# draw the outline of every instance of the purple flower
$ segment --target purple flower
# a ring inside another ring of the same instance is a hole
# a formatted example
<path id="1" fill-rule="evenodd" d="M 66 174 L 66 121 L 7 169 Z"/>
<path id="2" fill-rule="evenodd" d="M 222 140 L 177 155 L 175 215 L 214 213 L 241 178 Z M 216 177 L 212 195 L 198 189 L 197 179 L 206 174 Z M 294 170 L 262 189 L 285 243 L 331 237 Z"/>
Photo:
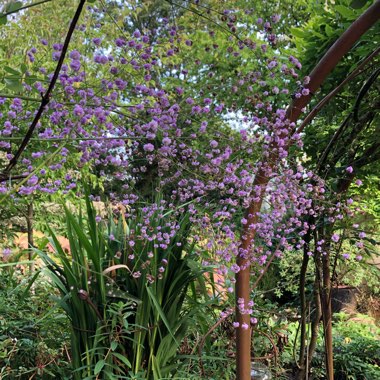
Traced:
<path id="1" fill-rule="evenodd" d="M 30 62 L 34 62 L 35 60 L 35 58 L 32 52 L 30 50 L 27 54 L 28 57 Z"/>
<path id="2" fill-rule="evenodd" d="M 101 44 L 102 40 L 99 38 L 93 38 L 92 41 L 96 46 L 99 46 Z"/>
<path id="3" fill-rule="evenodd" d="M 154 145 L 150 143 L 146 144 L 143 147 L 144 151 L 149 152 L 153 152 L 154 150 Z"/>
<path id="4" fill-rule="evenodd" d="M 18 98 L 14 98 L 13 101 L 13 106 L 16 107 L 21 107 L 22 105 L 22 100 Z"/>
<path id="5" fill-rule="evenodd" d="M 53 61 L 58 61 L 61 55 L 61 53 L 57 51 L 55 51 L 52 53 L 52 57 Z"/>
<path id="6" fill-rule="evenodd" d="M 69 57 L 74 60 L 79 60 L 81 55 L 80 55 L 79 51 L 75 50 L 74 50 L 70 52 Z"/>
<path id="7" fill-rule="evenodd" d="M 115 42 L 116 46 L 121 47 L 125 45 L 126 43 L 126 41 L 122 38 L 116 38 Z"/>
<path id="8" fill-rule="evenodd" d="M 28 184 L 29 185 L 33 186 L 37 184 L 38 182 L 38 177 L 34 175 L 30 177 L 27 182 Z"/>
<path id="9" fill-rule="evenodd" d="M 61 44 L 56 43 L 54 44 L 53 45 L 53 49 L 57 51 L 61 51 L 63 47 L 63 45 Z"/>
<path id="10" fill-rule="evenodd" d="M 31 156 L 33 157 L 31 158 L 39 158 L 44 155 L 44 152 L 32 152 Z"/>
<path id="11" fill-rule="evenodd" d="M 208 123 L 205 121 L 201 123 L 201 128 L 200 126 L 199 132 L 204 133 L 206 131 Z"/>
<path id="12" fill-rule="evenodd" d="M 346 170 L 348 173 L 352 173 L 353 172 L 353 168 L 350 166 L 346 168 Z"/>
<path id="13" fill-rule="evenodd" d="M 192 113 L 199 113 L 197 114 L 201 113 L 202 109 L 199 105 L 195 105 L 197 106 L 193 106 L 192 109 Z"/>
<path id="14" fill-rule="evenodd" d="M 332 241 L 337 242 L 338 242 L 340 238 L 338 234 L 333 234 L 331 238 Z"/>
<path id="15" fill-rule="evenodd" d="M 224 105 L 223 103 L 215 107 L 215 112 L 219 112 L 218 113 L 222 112 Z"/>
<path id="16" fill-rule="evenodd" d="M 240 267 L 236 264 L 235 263 L 231 265 L 231 268 L 230 268 L 233 273 L 238 273 L 240 271 Z"/>
<path id="17" fill-rule="evenodd" d="M 82 107 L 80 105 L 76 104 L 73 111 L 74 115 L 78 116 L 80 117 L 84 115 L 84 111 Z"/>
<path id="18" fill-rule="evenodd" d="M 108 62 L 108 58 L 106 56 L 97 54 L 96 56 L 95 54 L 94 61 L 97 63 L 102 64 L 106 64 Z"/>
<path id="19" fill-rule="evenodd" d="M 13 251 L 9 248 L 4 248 L 2 252 L 4 258 L 6 258 L 10 256 L 12 252 Z"/>
<path id="20" fill-rule="evenodd" d="M 70 68 L 74 71 L 79 71 L 81 66 L 81 64 L 79 60 L 72 60 L 70 63 Z"/>

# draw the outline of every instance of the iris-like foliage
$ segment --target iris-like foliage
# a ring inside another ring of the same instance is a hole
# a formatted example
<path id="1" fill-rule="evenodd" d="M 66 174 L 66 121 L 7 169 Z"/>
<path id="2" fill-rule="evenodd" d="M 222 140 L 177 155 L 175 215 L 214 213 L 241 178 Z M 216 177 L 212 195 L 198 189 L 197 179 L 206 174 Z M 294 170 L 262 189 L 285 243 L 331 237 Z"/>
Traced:
<path id="1" fill-rule="evenodd" d="M 72 363 L 76 378 L 107 376 L 111 378 L 127 378 L 135 373 L 148 378 L 160 379 L 175 368 L 174 359 L 179 345 L 186 332 L 188 318 L 195 309 L 186 306 L 188 288 L 201 274 L 194 253 L 195 242 L 189 241 L 190 225 L 188 213 L 166 212 L 159 202 L 154 207 L 142 208 L 140 212 L 127 219 L 122 215 L 115 221 L 111 214 L 108 222 L 100 222 L 89 200 L 87 200 L 87 215 L 76 217 L 66 208 L 66 220 L 71 256 L 64 252 L 54 233 L 50 231 L 51 241 L 57 255 L 52 257 L 42 252 L 38 252 L 47 265 L 49 275 L 54 285 L 59 289 L 61 297 L 57 300 L 71 321 L 72 353 Z"/>

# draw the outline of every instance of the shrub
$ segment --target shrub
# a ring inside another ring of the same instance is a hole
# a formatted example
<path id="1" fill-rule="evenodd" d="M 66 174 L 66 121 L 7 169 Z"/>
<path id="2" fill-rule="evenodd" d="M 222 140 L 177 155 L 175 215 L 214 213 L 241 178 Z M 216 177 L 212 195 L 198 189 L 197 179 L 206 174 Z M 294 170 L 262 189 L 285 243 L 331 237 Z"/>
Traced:
<path id="1" fill-rule="evenodd" d="M 0 289 L 0 379 L 29 379 L 35 377 L 42 379 L 69 378 L 70 369 L 68 361 L 67 346 L 69 339 L 67 319 L 54 305 L 49 295 L 54 291 L 43 278 L 37 278 L 38 273 L 31 279 L 25 278 L 21 281 L 10 271 L 2 271 L 0 277 L 1 282 Z M 33 282 L 33 293 L 29 290 Z"/>

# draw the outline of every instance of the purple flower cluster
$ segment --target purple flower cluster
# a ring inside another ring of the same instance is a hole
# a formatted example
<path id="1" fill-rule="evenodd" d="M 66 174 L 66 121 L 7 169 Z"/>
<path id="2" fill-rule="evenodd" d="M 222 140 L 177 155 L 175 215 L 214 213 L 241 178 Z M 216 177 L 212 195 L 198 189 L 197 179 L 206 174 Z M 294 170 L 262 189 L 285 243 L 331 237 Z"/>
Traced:
<path id="1" fill-rule="evenodd" d="M 178 216 L 186 210 L 191 214 L 191 222 L 203 236 L 193 236 L 194 241 L 213 253 L 224 286 L 231 292 L 235 274 L 244 268 L 235 263 L 238 256 L 246 259 L 258 275 L 273 255 L 279 258 L 287 251 L 295 251 L 305 248 L 305 236 L 317 227 L 313 221 L 324 214 L 332 224 L 352 215 L 351 202 L 328 205 L 326 182 L 299 164 L 294 166 L 289 146 L 302 150 L 302 135 L 293 133 L 295 126 L 286 119 L 286 110 L 275 105 L 284 103 L 302 64 L 292 55 L 286 65 L 273 47 L 278 41 L 272 30 L 281 17 L 274 15 L 270 21 L 257 19 L 257 31 L 265 35 L 265 43 L 259 46 L 248 37 L 237 42 L 227 38 L 224 48 L 214 42 L 216 31 L 205 30 L 206 48 L 199 54 L 192 31 L 185 32 L 164 20 L 159 30 L 142 33 L 138 30 L 110 40 L 97 29 L 95 38 L 82 38 L 92 55 L 76 50 L 69 51 L 51 99 L 35 132 L 39 141 L 31 143 L 17 167 L 26 179 L 17 190 L 16 198 L 37 193 L 62 194 L 78 191 L 81 170 L 98 173 L 99 181 L 111 185 L 116 179 L 120 193 L 108 195 L 128 207 L 128 217 L 135 217 L 139 211 L 144 216 L 138 231 L 130 231 L 129 260 L 136 262 L 133 277 L 138 278 L 151 257 L 141 264 L 135 249 L 138 241 L 150 241 L 156 249 L 166 250 L 180 227 L 177 221 L 171 221 L 162 229 L 157 222 L 167 210 L 178 210 Z M 15 149 L 6 138 L 23 136 L 35 113 L 24 109 L 22 99 L 1 99 L 0 150 L 10 160 Z M 253 51 L 262 64 L 231 74 L 227 81 L 214 66 L 215 52 L 233 66 L 243 63 L 241 53 Z M 161 204 L 145 204 L 140 188 L 158 189 L 165 198 Z M 233 33 L 240 27 L 236 15 L 228 10 L 221 19 Z M 246 232 L 255 231 L 255 237 L 250 246 L 243 249 L 240 241 L 242 226 Z M 326 253 L 326 242 L 319 239 L 309 251 L 310 255 Z M 57 62 L 62 52 L 63 44 L 52 44 L 52 60 Z M 176 64 L 190 50 L 194 51 L 193 64 Z M 242 314 L 253 314 L 253 304 L 244 305 L 244 301 L 237 303 Z M 268 186 L 255 185 L 255 177 L 264 174 L 269 180 Z M 0 194 L 13 190 L 13 183 L 0 183 Z M 263 198 L 263 206 L 254 213 L 247 213 L 251 204 L 259 203 Z M 31 48 L 27 54 L 31 63 L 35 62 L 36 48 Z M 41 80 L 33 85 L 43 94 L 45 83 Z M 361 232 L 357 254 L 359 258 L 365 234 Z M 296 96 L 308 96 L 310 91 L 305 86 Z M 339 245 L 340 234 L 334 233 L 330 239 Z M 159 268 L 160 276 L 165 272 L 167 263 L 161 262 Z M 206 84 L 202 90 L 193 78 L 198 78 Z M 43 78 L 51 78 L 52 74 L 42 69 Z M 353 167 L 346 167 L 345 175 L 353 174 Z M 276 162 L 270 162 L 275 152 Z M 47 41 L 41 40 L 42 45 L 48 46 Z M 160 279 L 152 276 L 150 282 Z M 27 93 L 35 90 L 26 87 Z"/>

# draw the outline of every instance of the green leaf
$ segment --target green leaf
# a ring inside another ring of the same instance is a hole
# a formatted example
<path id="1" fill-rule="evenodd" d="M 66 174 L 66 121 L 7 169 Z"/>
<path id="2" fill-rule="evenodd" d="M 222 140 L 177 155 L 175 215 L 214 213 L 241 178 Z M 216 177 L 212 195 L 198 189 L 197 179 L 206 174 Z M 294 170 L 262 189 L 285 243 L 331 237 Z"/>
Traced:
<path id="1" fill-rule="evenodd" d="M 124 319 L 123 322 L 124 327 L 127 331 L 129 328 L 129 324 L 127 319 Z"/>
<path id="2" fill-rule="evenodd" d="M 118 345 L 119 344 L 115 341 L 112 341 L 111 344 L 111 350 L 114 351 L 115 351 Z"/>
<path id="3" fill-rule="evenodd" d="M 337 5 L 333 8 L 346 19 L 351 20 L 356 18 L 356 12 L 342 5 Z"/>
<path id="4" fill-rule="evenodd" d="M 304 31 L 298 28 L 291 28 L 291 32 L 294 37 L 303 38 L 304 38 L 305 34 Z"/>
<path id="5" fill-rule="evenodd" d="M 136 297 L 130 294 L 126 291 L 123 291 L 119 289 L 113 289 L 113 291 L 112 295 L 109 295 L 109 298 L 119 298 L 132 301 L 138 303 L 136 304 L 140 304 L 142 301 Z"/>
<path id="6" fill-rule="evenodd" d="M 152 361 L 152 368 L 153 372 L 154 380 L 158 380 L 162 379 L 162 376 L 160 370 L 159 363 L 158 363 L 156 358 L 153 354 L 151 359 Z"/>
<path id="7" fill-rule="evenodd" d="M 0 25 L 5 25 L 7 22 L 7 17 L 4 13 L 0 13 Z"/>
<path id="8" fill-rule="evenodd" d="M 15 92 L 21 92 L 23 91 L 23 87 L 20 80 L 18 79 L 9 78 L 5 78 L 4 80 L 7 87 L 11 90 Z"/>
<path id="9" fill-rule="evenodd" d="M 36 82 L 39 78 L 37 76 L 31 75 L 33 76 L 29 76 L 25 78 L 25 82 L 30 85 L 31 85 Z"/>
<path id="10" fill-rule="evenodd" d="M 350 7 L 355 9 L 359 9 L 366 5 L 368 2 L 368 0 L 354 0 L 350 3 Z"/>
<path id="11" fill-rule="evenodd" d="M 6 66 L 5 65 L 4 70 L 9 73 L 17 76 L 21 76 L 21 73 L 18 71 L 8 66 Z"/>
<path id="12" fill-rule="evenodd" d="M 173 333 L 169 323 L 157 299 L 149 286 L 146 286 L 146 287 L 148 294 L 157 310 L 157 311 L 173 339 L 176 344 L 178 344 L 178 343 Z"/>
<path id="13" fill-rule="evenodd" d="M 327 23 L 325 27 L 326 35 L 329 37 L 333 35 L 334 33 L 334 29 L 329 25 Z"/>
<path id="14" fill-rule="evenodd" d="M 103 360 L 101 360 L 97 362 L 95 366 L 94 373 L 96 375 L 98 375 L 101 371 L 103 368 L 105 364 L 105 361 Z"/>
<path id="15" fill-rule="evenodd" d="M 14 12 L 21 8 L 23 4 L 21 1 L 13 1 L 9 3 L 8 3 L 4 10 L 5 10 L 6 13 Z"/>
<path id="16" fill-rule="evenodd" d="M 122 354 L 118 353 L 114 352 L 116 353 L 111 354 L 118 359 L 123 363 L 129 368 L 132 368 L 132 366 L 130 362 L 127 358 L 128 357 L 123 356 Z"/>
<path id="17" fill-rule="evenodd" d="M 5 263 L 0 263 L 0 268 L 13 266 L 20 265 L 24 265 L 34 263 L 33 259 L 32 261 L 28 260 L 29 261 L 21 261 Z"/>

